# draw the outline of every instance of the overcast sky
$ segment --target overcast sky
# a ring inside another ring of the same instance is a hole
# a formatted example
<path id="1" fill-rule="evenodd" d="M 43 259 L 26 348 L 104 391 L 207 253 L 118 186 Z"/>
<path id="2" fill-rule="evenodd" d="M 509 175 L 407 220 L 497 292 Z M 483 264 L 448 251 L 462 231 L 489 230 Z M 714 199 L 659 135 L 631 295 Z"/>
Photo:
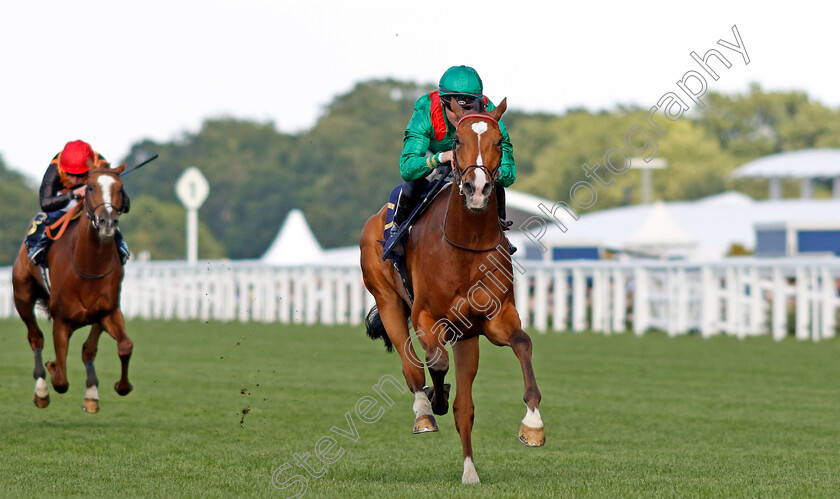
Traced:
<path id="1" fill-rule="evenodd" d="M 0 154 L 9 166 L 39 181 L 51 157 L 69 140 L 84 139 L 113 161 L 123 158 L 131 144 L 144 138 L 167 140 L 198 130 L 203 119 L 222 116 L 271 121 L 282 131 L 295 132 L 312 126 L 334 96 L 349 91 L 357 81 L 385 77 L 434 83 L 449 65 L 466 64 L 477 68 L 485 83 L 485 93 L 496 102 L 507 95 L 510 108 L 561 113 L 569 107 L 609 108 L 620 102 L 650 107 L 666 92 L 676 90 L 676 81 L 697 66 L 688 54 L 718 48 L 733 65 L 719 71 L 719 81 L 709 80 L 709 91 L 744 92 L 751 81 L 773 90 L 800 89 L 833 108 L 840 105 L 838 8 L 827 2 L 800 1 L 779 7 L 763 2 L 708 1 L 698 2 L 568 2 L 488 1 L 477 2 L 337 1 L 154 1 L 143 2 L 79 1 L 5 2 L 0 11 Z M 732 26 L 736 24 L 750 59 L 749 65 L 736 53 L 715 44 L 719 39 L 735 42 Z"/>

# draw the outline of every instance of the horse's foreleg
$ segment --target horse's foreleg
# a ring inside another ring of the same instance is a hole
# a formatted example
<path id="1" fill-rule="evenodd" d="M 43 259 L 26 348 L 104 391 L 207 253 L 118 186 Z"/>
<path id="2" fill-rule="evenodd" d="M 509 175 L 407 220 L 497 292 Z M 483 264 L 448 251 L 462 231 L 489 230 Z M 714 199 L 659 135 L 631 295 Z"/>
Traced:
<path id="1" fill-rule="evenodd" d="M 453 347 L 455 360 L 456 382 L 457 391 L 453 406 L 454 415 L 456 428 L 460 436 L 463 450 L 464 468 L 461 482 L 467 484 L 480 482 L 474 465 L 471 438 L 471 434 L 474 418 L 474 406 L 471 393 L 472 385 L 478 369 L 479 353 L 478 337 L 474 337 L 467 340 L 457 342 Z"/>
<path id="2" fill-rule="evenodd" d="M 87 388 L 83 403 L 83 411 L 91 413 L 95 413 L 99 411 L 98 379 L 95 372 L 94 360 L 98 350 L 98 341 L 103 329 L 101 325 L 97 323 L 92 325 L 89 335 L 82 348 L 82 359 L 86 370 L 87 376 L 86 384 Z"/>
<path id="3" fill-rule="evenodd" d="M 525 389 L 523 398 L 527 407 L 526 415 L 522 421 L 519 434 L 520 441 L 527 446 L 538 447 L 545 444 L 545 434 L 544 427 L 539 410 L 541 395 L 536 382 L 531 360 L 532 344 L 529 336 L 522 329 L 517 329 L 510 337 L 509 344 L 520 362 L 522 369 Z"/>
<path id="4" fill-rule="evenodd" d="M 72 326 L 66 322 L 57 318 L 53 318 L 53 335 L 56 357 L 55 361 L 46 364 L 51 376 L 51 381 L 54 388 L 58 393 L 64 393 L 69 389 L 69 384 L 66 375 L 66 362 L 69 339 L 73 331 Z"/>
<path id="5" fill-rule="evenodd" d="M 128 370 L 129 362 L 133 349 L 133 341 L 127 336 L 123 315 L 118 307 L 111 315 L 104 318 L 101 324 L 104 328 L 117 342 L 118 353 L 121 363 L 122 370 L 120 379 L 114 386 L 116 392 L 122 396 L 127 395 L 133 388 L 128 379 Z"/>

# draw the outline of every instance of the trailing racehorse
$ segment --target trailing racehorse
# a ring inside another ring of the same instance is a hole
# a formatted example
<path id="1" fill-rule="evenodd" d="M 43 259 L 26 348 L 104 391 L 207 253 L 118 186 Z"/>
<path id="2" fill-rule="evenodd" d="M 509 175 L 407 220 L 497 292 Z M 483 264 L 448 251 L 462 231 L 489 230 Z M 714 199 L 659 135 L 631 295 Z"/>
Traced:
<path id="1" fill-rule="evenodd" d="M 34 309 L 36 302 L 43 302 L 53 323 L 53 339 L 57 360 L 46 363 L 56 392 L 65 393 L 69 385 L 66 375 L 66 358 L 69 338 L 76 329 L 92 324 L 89 336 L 83 346 L 82 357 L 87 373 L 87 388 L 83 408 L 89 412 L 97 412 L 99 408 L 98 380 L 95 373 L 94 362 L 100 333 L 107 331 L 117 342 L 123 375 L 114 387 L 118 394 L 126 395 L 133 389 L 128 380 L 128 367 L 133 345 L 126 332 L 123 316 L 119 308 L 120 292 L 123 270 L 114 237 L 120 215 L 124 206 L 122 184 L 119 176 L 125 169 L 125 164 L 115 169 L 97 167 L 91 160 L 88 164 L 90 170 L 81 207 L 85 216 L 68 225 L 62 237 L 54 241 L 47 255 L 49 278 L 28 258 L 25 247 L 21 248 L 13 267 L 13 280 L 15 305 L 20 316 L 27 326 L 29 342 L 34 354 L 35 405 L 44 409 L 49 403 L 49 392 L 45 379 L 46 373 L 41 360 L 44 338 L 35 318 Z"/>
<path id="2" fill-rule="evenodd" d="M 361 262 L 365 284 L 375 298 L 379 316 L 372 309 L 372 319 L 368 321 L 368 335 L 382 337 L 389 348 L 393 345 L 401 357 L 403 373 L 409 388 L 414 393 L 415 433 L 439 430 L 432 414 L 443 415 L 448 411 L 448 398 L 444 380 L 450 364 L 445 346 L 452 345 L 456 372 L 456 395 L 453 406 L 456 426 L 462 442 L 464 469 L 462 479 L 463 483 L 477 483 L 479 479 L 474 465 L 471 439 L 474 411 L 471 391 L 479 360 L 478 336 L 483 335 L 496 346 L 510 346 L 521 364 L 525 387 L 524 398 L 527 408 L 519 433 L 520 440 L 527 446 L 542 446 L 546 439 L 539 410 L 540 396 L 531 363 L 531 340 L 523 330 L 514 302 L 512 261 L 497 216 L 496 198 L 493 191 L 501 156 L 501 133 L 497 122 L 507 107 L 504 99 L 494 111 L 477 113 L 463 109 L 454 102 L 446 117 L 456 126 L 453 163 L 454 185 L 447 186 L 430 205 L 426 214 L 411 229 L 405 247 L 407 272 L 414 297 L 413 302 L 393 265 L 381 259 L 383 245 L 379 242 L 385 222 L 386 207 L 367 221 L 361 237 Z M 425 351 L 425 363 L 418 360 L 411 341 L 415 335 Z M 433 383 L 430 399 L 426 392 L 424 367 L 428 367 Z M 415 334 L 410 335 L 407 321 L 409 308 Z"/>

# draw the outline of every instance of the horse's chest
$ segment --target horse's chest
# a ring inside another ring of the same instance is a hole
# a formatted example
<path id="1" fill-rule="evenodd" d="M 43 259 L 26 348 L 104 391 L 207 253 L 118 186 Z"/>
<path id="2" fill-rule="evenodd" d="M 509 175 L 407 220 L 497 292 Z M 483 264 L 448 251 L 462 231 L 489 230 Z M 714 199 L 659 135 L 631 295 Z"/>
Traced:
<path id="1" fill-rule="evenodd" d="M 69 293 L 62 293 L 54 292 L 51 301 L 52 315 L 65 317 L 74 323 L 87 324 L 99 321 L 103 317 L 111 313 L 118 305 L 118 295 L 110 290 L 96 289 L 84 289 L 88 287 L 83 285 Z"/>

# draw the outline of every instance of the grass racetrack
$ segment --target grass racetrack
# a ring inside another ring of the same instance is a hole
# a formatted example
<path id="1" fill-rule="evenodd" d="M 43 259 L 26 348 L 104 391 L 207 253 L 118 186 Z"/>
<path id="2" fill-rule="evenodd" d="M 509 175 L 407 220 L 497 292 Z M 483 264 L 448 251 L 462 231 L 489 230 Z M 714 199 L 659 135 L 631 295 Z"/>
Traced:
<path id="1" fill-rule="evenodd" d="M 344 453 L 331 464 L 323 465 L 313 455 L 308 459 L 317 478 L 297 467 L 283 471 L 280 483 L 298 473 L 308 478 L 306 497 L 823 497 L 840 495 L 840 340 L 816 343 L 789 340 L 716 338 L 617 335 L 533 333 L 534 368 L 542 395 L 541 412 L 546 425 L 547 441 L 545 448 L 525 448 L 516 437 L 524 413 L 522 372 L 511 349 L 492 346 L 482 338 L 480 365 L 474 392 L 476 411 L 473 445 L 481 485 L 461 485 L 461 447 L 451 413 L 438 418 L 440 433 L 412 435 L 412 396 L 386 384 L 386 390 L 396 401 L 376 423 L 364 424 L 355 416 L 354 406 L 384 374 L 395 376 L 404 387 L 398 356 L 385 353 L 381 342 L 368 341 L 362 327 L 314 327 L 250 324 L 130 321 L 127 329 L 135 344 L 129 375 L 135 390 L 125 398 L 112 391 L 120 369 L 114 340 L 103 334 L 96 365 L 100 381 L 101 413 L 88 415 L 81 410 L 85 376 L 80 356 L 87 327 L 71 338 L 68 363 L 69 391 L 61 396 L 51 389 L 51 406 L 40 411 L 33 404 L 32 356 L 21 321 L 0 320 L 0 496 L 293 496 L 302 481 L 283 491 L 271 486 L 272 471 L 314 449 L 321 436 L 335 436 Z M 358 437 L 354 442 L 329 431 L 332 426 L 347 428 L 345 413 L 352 412 Z M 50 324 L 41 322 L 47 336 L 43 360 L 54 359 Z M 454 384 L 454 365 L 447 379 Z"/>

